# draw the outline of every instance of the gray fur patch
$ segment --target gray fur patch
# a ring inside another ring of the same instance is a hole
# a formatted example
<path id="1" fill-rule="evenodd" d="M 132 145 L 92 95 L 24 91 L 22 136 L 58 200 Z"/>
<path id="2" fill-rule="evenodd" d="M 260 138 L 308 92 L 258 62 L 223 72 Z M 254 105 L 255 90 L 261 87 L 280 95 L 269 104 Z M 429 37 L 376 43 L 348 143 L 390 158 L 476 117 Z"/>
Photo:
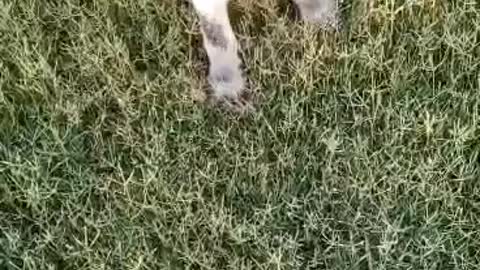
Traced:
<path id="1" fill-rule="evenodd" d="M 228 43 L 228 41 L 224 33 L 223 25 L 208 20 L 208 19 L 202 16 L 201 18 L 200 16 L 200 21 L 201 27 L 205 36 L 205 37 L 213 46 L 218 47 L 223 49 L 227 49 Z"/>
<path id="2" fill-rule="evenodd" d="M 219 82 L 229 82 L 233 80 L 233 71 L 229 68 L 222 68 L 218 70 L 217 70 L 212 77 L 213 80 Z"/>

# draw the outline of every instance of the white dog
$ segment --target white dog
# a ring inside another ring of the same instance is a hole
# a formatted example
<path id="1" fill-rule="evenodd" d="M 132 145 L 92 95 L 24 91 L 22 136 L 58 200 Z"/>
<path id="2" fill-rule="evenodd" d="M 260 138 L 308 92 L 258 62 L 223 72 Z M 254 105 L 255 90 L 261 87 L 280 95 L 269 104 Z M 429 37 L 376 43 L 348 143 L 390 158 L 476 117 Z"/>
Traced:
<path id="1" fill-rule="evenodd" d="M 200 19 L 201 29 L 203 36 L 203 43 L 207 53 L 210 63 L 208 80 L 212 89 L 213 97 L 218 100 L 238 103 L 240 97 L 245 89 L 245 79 L 242 74 L 241 65 L 241 61 L 237 53 L 239 46 L 231 26 L 227 8 L 229 0 L 191 0 L 196 11 Z M 323 27 L 330 27 L 337 28 L 339 23 L 338 14 L 338 0 L 294 0 L 298 7 L 303 20 L 317 24 Z"/>

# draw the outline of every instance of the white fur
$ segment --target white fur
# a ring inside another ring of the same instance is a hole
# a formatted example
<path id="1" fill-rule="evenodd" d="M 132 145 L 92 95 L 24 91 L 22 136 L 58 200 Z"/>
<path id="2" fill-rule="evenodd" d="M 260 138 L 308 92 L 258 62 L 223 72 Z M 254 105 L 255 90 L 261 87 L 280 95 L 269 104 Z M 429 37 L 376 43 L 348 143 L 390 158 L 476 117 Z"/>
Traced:
<path id="1" fill-rule="evenodd" d="M 241 69 L 241 61 L 237 53 L 239 46 L 231 26 L 228 14 L 228 0 L 191 0 L 198 14 L 207 20 L 221 27 L 223 35 L 226 39 L 227 43 L 225 48 L 219 47 L 213 44 L 206 38 L 204 28 L 202 31 L 204 38 L 204 46 L 207 52 L 210 61 L 209 82 L 212 88 L 214 97 L 218 99 L 238 99 L 245 86 L 244 80 Z"/>

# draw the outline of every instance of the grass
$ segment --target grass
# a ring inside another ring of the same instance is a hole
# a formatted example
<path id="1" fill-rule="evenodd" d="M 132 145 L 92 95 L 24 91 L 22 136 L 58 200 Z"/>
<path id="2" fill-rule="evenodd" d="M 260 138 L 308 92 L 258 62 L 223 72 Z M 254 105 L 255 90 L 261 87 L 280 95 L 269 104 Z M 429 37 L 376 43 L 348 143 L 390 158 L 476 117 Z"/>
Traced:
<path id="1" fill-rule="evenodd" d="M 35 0 L 0 1 L 0 269 L 386 269 L 480 269 L 480 6 L 475 0 L 351 1 L 345 5 L 344 15 L 347 20 L 342 34 L 321 33 L 305 25 L 292 23 L 275 1 L 237 2 L 232 7 L 233 20 L 241 42 L 248 73 L 258 95 L 257 113 L 241 118 L 203 104 L 206 66 L 195 15 L 186 3 L 173 0 L 57 1 Z"/>

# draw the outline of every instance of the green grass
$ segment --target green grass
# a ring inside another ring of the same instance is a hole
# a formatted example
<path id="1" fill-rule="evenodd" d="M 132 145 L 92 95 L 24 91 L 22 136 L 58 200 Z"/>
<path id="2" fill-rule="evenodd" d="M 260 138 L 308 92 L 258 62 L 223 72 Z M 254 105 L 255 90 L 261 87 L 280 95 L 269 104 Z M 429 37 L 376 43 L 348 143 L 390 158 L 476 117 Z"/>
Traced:
<path id="1" fill-rule="evenodd" d="M 393 0 L 349 1 L 343 15 L 348 19 L 342 34 L 324 34 L 292 21 L 282 12 L 286 6 L 270 6 L 261 1 L 245 13 L 238 12 L 242 5 L 233 5 L 233 21 L 243 47 L 248 74 L 257 90 L 257 113 L 242 118 L 201 103 L 207 66 L 193 9 L 175 0 L 114 0 L 82 1 L 11 0 L 0 1 L 0 269 L 397 269 L 480 269 L 480 5 L 474 0 L 413 1 Z"/>

